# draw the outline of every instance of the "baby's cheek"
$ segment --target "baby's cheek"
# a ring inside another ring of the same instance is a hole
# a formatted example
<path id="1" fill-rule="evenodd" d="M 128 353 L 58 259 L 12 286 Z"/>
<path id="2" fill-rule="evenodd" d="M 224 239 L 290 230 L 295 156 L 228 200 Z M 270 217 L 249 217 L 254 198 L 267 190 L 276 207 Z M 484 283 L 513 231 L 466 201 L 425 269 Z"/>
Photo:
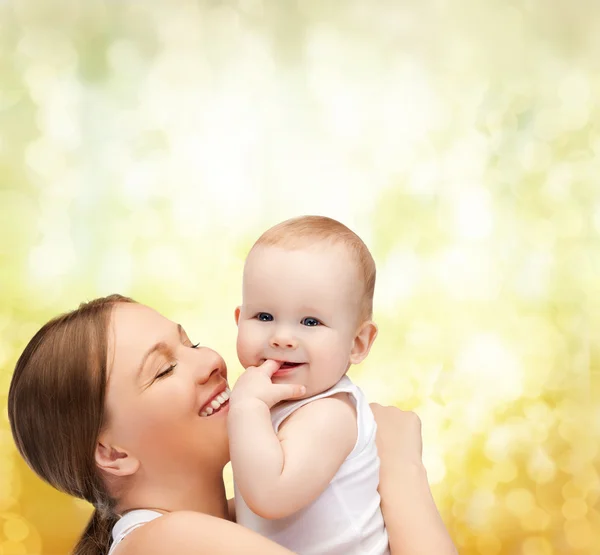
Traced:
<path id="1" fill-rule="evenodd" d="M 325 365 L 332 371 L 337 371 L 337 368 L 344 366 L 347 362 L 348 358 L 342 347 L 331 344 L 326 347 L 328 348 L 323 349 L 320 357 L 319 357 L 323 365 Z"/>
<path id="2" fill-rule="evenodd" d="M 350 361 L 350 349 L 346 342 L 339 342 L 337 348 L 335 355 L 335 364 L 340 368 L 342 373 L 346 371 L 347 366 Z"/>
<path id="3" fill-rule="evenodd" d="M 346 350 L 339 340 L 338 341 L 336 337 L 321 337 L 319 342 L 316 346 L 316 348 L 322 358 L 327 360 L 330 362 L 336 360 L 345 355 Z"/>
<path id="4" fill-rule="evenodd" d="M 242 365 L 245 367 L 249 366 L 253 364 L 253 359 L 256 358 L 258 346 L 257 345 L 257 339 L 245 325 L 244 327 L 240 326 L 238 330 L 237 345 L 237 351 L 238 357 Z"/>

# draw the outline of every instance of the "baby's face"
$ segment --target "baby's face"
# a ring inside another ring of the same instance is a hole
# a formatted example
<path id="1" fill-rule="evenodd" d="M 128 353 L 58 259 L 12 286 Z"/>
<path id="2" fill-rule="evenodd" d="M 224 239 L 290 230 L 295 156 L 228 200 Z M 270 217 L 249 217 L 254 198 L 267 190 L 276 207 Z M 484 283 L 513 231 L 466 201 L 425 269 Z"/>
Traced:
<path id="1" fill-rule="evenodd" d="M 260 365 L 266 358 L 284 362 L 273 378 L 273 383 L 295 383 L 305 385 L 307 390 L 306 396 L 317 394 L 333 386 L 346 372 L 350 364 L 350 354 L 359 323 L 358 318 L 362 289 L 356 264 L 343 246 L 317 245 L 299 250 L 288 250 L 278 247 L 258 247 L 252 251 L 246 263 L 243 285 L 243 305 L 235 311 L 238 324 L 237 350 L 239 359 L 244 367 Z"/>

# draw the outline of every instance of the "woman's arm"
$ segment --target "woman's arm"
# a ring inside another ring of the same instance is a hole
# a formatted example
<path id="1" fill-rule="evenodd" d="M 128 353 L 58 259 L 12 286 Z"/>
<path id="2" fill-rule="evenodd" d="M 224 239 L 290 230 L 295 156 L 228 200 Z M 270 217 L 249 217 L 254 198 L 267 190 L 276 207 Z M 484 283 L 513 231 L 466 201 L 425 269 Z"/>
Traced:
<path id="1" fill-rule="evenodd" d="M 116 550 L 114 555 L 173 555 L 229 555 L 233 554 L 294 555 L 290 551 L 246 528 L 226 520 L 191 511 L 179 511 L 162 516 L 140 527 L 132 532 L 124 539 Z"/>
<path id="2" fill-rule="evenodd" d="M 379 491 L 381 496 L 381 506 L 389 538 L 392 555 L 457 555 L 457 551 L 446 529 L 433 499 L 422 460 L 421 421 L 415 413 L 402 411 L 395 407 L 386 407 L 373 403 L 371 407 L 377 422 L 377 445 L 381 462 Z"/>

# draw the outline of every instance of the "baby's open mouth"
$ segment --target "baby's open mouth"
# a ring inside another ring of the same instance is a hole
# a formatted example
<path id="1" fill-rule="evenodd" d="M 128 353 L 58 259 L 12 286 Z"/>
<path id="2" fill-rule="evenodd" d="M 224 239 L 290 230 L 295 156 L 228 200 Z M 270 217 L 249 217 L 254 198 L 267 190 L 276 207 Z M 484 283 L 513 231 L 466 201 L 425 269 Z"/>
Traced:
<path id="1" fill-rule="evenodd" d="M 280 367 L 280 371 L 282 369 L 287 369 L 296 367 L 301 365 L 305 363 L 295 362 L 283 362 Z"/>

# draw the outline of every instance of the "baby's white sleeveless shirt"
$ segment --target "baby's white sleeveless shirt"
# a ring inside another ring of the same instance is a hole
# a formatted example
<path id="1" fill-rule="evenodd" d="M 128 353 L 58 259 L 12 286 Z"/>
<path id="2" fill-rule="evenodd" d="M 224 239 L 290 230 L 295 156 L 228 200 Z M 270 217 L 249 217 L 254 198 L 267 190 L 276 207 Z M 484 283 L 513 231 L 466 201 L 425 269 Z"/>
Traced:
<path id="1" fill-rule="evenodd" d="M 295 411 L 311 401 L 343 392 L 347 393 L 356 405 L 358 431 L 356 444 L 324 492 L 311 504 L 293 515 L 282 519 L 268 520 L 260 517 L 251 511 L 235 487 L 236 517 L 237 523 L 253 530 L 300 555 L 389 555 L 388 538 L 380 507 L 380 497 L 377 490 L 379 482 L 379 460 L 375 443 L 376 427 L 375 420 L 364 393 L 345 375 L 335 386 L 325 392 L 303 400 L 288 402 L 272 409 L 271 415 L 275 433 L 286 418 Z"/>

